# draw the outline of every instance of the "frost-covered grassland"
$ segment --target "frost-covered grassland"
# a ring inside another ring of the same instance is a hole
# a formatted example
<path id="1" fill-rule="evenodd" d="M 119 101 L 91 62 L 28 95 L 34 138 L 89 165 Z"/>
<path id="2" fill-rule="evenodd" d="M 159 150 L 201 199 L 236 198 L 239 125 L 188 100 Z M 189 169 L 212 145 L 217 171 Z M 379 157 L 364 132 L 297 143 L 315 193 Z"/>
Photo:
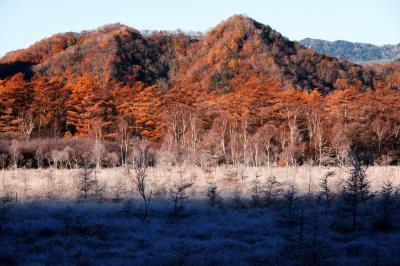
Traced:
<path id="1" fill-rule="evenodd" d="M 207 187 L 210 183 L 216 183 L 221 196 L 229 199 L 236 187 L 243 197 L 249 197 L 255 180 L 262 182 L 272 175 L 282 184 L 282 189 L 294 183 L 299 192 L 305 193 L 310 191 L 316 193 L 320 191 L 320 180 L 326 172 L 334 171 L 334 175 L 329 180 L 332 189 L 339 191 L 347 174 L 347 169 L 336 167 L 315 167 L 311 166 L 285 167 L 269 167 L 220 166 L 203 169 L 199 167 L 188 166 L 170 167 L 156 167 L 147 168 L 146 183 L 156 196 L 163 197 L 168 193 L 168 189 L 180 182 L 182 177 L 184 182 L 188 182 L 192 184 L 188 192 L 190 199 L 205 199 Z M 23 201 L 30 200 L 44 200 L 50 198 L 54 200 L 76 200 L 78 191 L 76 187 L 77 178 L 82 169 L 62 169 L 48 168 L 46 169 L 24 169 L 8 170 L 0 172 L 0 193 L 7 189 L 17 192 L 19 199 Z M 104 187 L 102 194 L 102 199 L 112 199 L 115 195 L 117 187 L 121 187 L 121 198 L 128 197 L 136 197 L 132 184 L 124 168 L 108 168 L 91 171 L 91 176 L 98 178 L 99 184 Z M 384 180 L 390 180 L 396 185 L 400 185 L 400 167 L 392 166 L 374 166 L 367 169 L 371 190 L 379 190 Z"/>
<path id="2" fill-rule="evenodd" d="M 80 169 L 9 170 L 1 172 L 0 195 L 12 195 L 18 200 L 1 205 L 0 230 L 0 264 L 9 265 L 93 265 L 318 265 L 400 265 L 399 201 L 394 190 L 389 210 L 391 223 L 390 230 L 380 230 L 377 224 L 383 214 L 383 198 L 378 192 L 386 179 L 392 181 L 395 191 L 400 183 L 400 167 L 371 167 L 367 170 L 371 192 L 377 191 L 375 196 L 360 206 L 356 231 L 350 231 L 351 216 L 340 195 L 346 175 L 346 169 L 302 166 L 277 168 L 231 167 L 196 168 L 192 166 L 162 167 L 147 168 L 146 191 L 152 191 L 152 198 L 147 219 L 142 219 L 143 203 L 129 177 L 133 175 L 122 168 L 93 170 L 89 175 L 98 181 L 86 200 L 78 199 L 81 192 L 78 188 Z M 190 184 L 180 199 L 178 211 L 174 211 L 174 203 L 171 199 L 172 192 L 182 184 Z M 332 198 L 327 202 L 320 186 L 322 176 L 333 171 L 328 180 Z M 276 185 L 269 185 L 270 176 L 276 176 Z"/>

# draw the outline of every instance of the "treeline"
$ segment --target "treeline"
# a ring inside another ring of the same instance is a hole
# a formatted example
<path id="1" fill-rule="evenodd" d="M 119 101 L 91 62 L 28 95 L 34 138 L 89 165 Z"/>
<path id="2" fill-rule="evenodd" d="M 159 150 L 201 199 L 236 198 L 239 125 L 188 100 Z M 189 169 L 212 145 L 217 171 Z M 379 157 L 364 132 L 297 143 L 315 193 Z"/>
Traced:
<path id="1" fill-rule="evenodd" d="M 162 94 L 156 86 L 145 87 L 141 82 L 137 87 L 117 87 L 99 96 L 95 81 L 87 76 L 80 77 L 76 83 L 64 85 L 58 79 L 24 81 L 22 75 L 18 75 L 0 85 L 0 134 L 2 138 L 23 140 L 21 146 L 29 146 L 45 138 L 62 139 L 57 143 L 80 141 L 75 138 L 89 138 L 116 146 L 123 146 L 123 153 L 117 149 L 118 163 L 123 165 L 134 139 L 149 140 L 159 150 L 168 153 L 172 163 L 187 161 L 199 164 L 205 158 L 211 158 L 218 163 L 256 165 L 295 165 L 307 163 L 321 165 L 345 164 L 348 154 L 352 151 L 364 154 L 368 163 L 383 164 L 397 164 L 399 157 L 398 151 L 400 140 L 400 99 L 398 90 L 381 84 L 375 89 L 360 90 L 355 87 L 337 90 L 323 97 L 317 90 L 306 92 L 289 87 L 285 89 L 272 78 L 254 77 L 237 87 L 234 93 L 213 97 L 196 95 L 186 91 L 176 91 Z"/>

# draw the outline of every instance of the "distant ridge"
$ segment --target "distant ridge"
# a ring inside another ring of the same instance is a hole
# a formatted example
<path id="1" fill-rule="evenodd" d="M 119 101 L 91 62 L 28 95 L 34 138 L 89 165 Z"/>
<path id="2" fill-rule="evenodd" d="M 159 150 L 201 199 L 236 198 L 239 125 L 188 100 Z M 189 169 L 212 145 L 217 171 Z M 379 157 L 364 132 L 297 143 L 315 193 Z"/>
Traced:
<path id="1" fill-rule="evenodd" d="M 400 58 L 400 44 L 394 45 L 387 45 L 379 46 L 365 43 L 351 42 L 340 40 L 332 42 L 324 40 L 318 39 L 307 38 L 300 41 L 300 44 L 308 48 L 316 50 L 317 52 L 326 54 L 330 56 L 336 57 L 342 60 L 348 59 L 348 60 L 359 63 L 365 62 L 382 61 L 392 62 Z"/>

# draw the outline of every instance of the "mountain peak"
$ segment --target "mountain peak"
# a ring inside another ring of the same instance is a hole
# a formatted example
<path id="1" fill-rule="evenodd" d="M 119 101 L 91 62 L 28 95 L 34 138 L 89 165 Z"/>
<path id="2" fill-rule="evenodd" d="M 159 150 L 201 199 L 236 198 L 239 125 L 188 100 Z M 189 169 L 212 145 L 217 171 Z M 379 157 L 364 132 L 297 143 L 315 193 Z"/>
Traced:
<path id="1" fill-rule="evenodd" d="M 255 21 L 255 20 L 251 18 L 244 14 L 235 14 L 222 21 L 220 24 L 227 24 L 244 23 L 254 23 Z"/>
<path id="2" fill-rule="evenodd" d="M 236 89 L 237 83 L 246 81 L 251 76 L 258 78 L 265 76 L 273 77 L 285 84 L 310 91 L 316 88 L 323 92 L 328 92 L 334 89 L 336 79 L 359 80 L 359 66 L 340 63 L 337 59 L 322 55 L 301 46 L 296 42 L 291 41 L 270 27 L 244 15 L 234 15 L 221 22 L 203 37 L 195 40 L 187 35 L 151 34 L 143 35 L 135 29 L 119 23 L 106 25 L 93 30 L 74 33 L 57 34 L 36 43 L 29 48 L 12 53 L 1 59 L 0 63 L 9 63 L 20 61 L 31 63 L 37 75 L 42 74 L 49 76 L 64 76 L 73 81 L 76 77 L 87 73 L 91 76 L 102 81 L 105 86 L 117 82 L 132 84 L 139 81 L 149 85 L 160 79 L 169 79 L 170 85 L 179 79 L 183 85 L 193 83 L 204 91 L 228 92 Z M 360 82 L 367 87 L 372 82 L 368 79 L 362 78 Z M 348 71 L 349 67 L 357 70 Z"/>
<path id="3" fill-rule="evenodd" d="M 228 18 L 217 25 L 214 29 L 241 29 L 245 31 L 253 31 L 257 29 L 261 29 L 265 31 L 270 31 L 271 29 L 269 26 L 262 24 L 251 18 L 245 15 L 240 14 L 236 14 Z"/>

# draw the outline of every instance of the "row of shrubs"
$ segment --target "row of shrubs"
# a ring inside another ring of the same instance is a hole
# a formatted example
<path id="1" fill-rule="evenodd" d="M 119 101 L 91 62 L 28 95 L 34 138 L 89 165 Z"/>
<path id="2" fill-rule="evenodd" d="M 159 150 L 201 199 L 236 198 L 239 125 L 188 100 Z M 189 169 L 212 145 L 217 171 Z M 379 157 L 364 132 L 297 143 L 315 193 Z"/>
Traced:
<path id="1" fill-rule="evenodd" d="M 94 139 L 78 138 L 72 139 L 38 139 L 29 141 L 9 140 L 0 140 L 0 166 L 2 169 L 11 167 L 32 168 L 36 168 L 53 166 L 57 167 L 68 168 L 80 167 L 84 164 L 96 165 L 95 155 L 97 153 L 100 155 L 96 157 L 100 159 L 100 163 L 102 167 L 114 167 L 121 164 L 120 155 L 120 148 L 118 144 L 114 142 L 102 142 L 96 143 Z"/>

